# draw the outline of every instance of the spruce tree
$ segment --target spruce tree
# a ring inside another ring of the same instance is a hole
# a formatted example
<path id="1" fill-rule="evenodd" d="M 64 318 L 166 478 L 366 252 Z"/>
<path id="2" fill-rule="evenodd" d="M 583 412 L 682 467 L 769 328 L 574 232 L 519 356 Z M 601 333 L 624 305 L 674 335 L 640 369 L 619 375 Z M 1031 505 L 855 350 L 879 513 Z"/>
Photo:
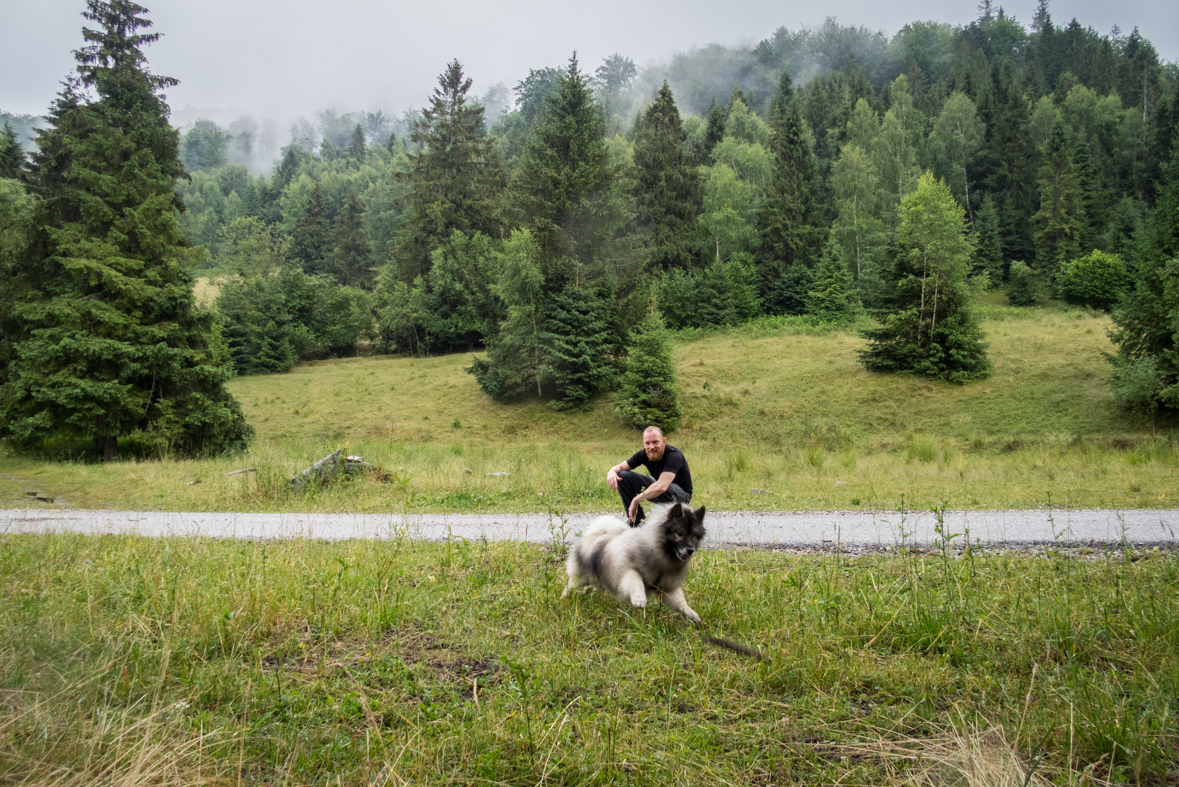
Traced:
<path id="1" fill-rule="evenodd" d="M 1045 161 L 1040 170 L 1040 207 L 1033 217 L 1034 235 L 1036 246 L 1036 267 L 1042 273 L 1054 279 L 1059 268 L 1064 262 L 1077 258 L 1083 253 L 1082 240 L 1086 232 L 1083 195 L 1076 169 L 1067 151 L 1063 129 L 1058 122 L 1054 128 Z"/>
<path id="2" fill-rule="evenodd" d="M 993 286 L 999 286 L 1004 277 L 1004 263 L 999 222 L 999 215 L 993 195 L 987 194 L 983 199 L 975 221 L 975 226 L 977 241 L 973 275 L 978 275 L 985 272 Z"/>
<path id="3" fill-rule="evenodd" d="M 818 200 L 819 182 L 816 162 L 810 145 L 799 103 L 796 99 L 788 102 L 785 111 L 778 111 L 771 121 L 771 143 L 774 167 L 762 213 L 762 283 L 764 290 L 772 293 L 782 287 L 784 279 L 793 282 L 807 277 L 799 268 L 809 271 L 819 255 L 823 238 L 821 213 Z M 771 297 L 771 309 L 779 313 L 798 307 L 787 299 Z"/>
<path id="4" fill-rule="evenodd" d="M 346 202 L 336 217 L 335 222 L 333 265 L 336 280 L 347 286 L 367 288 L 371 286 L 373 274 L 371 267 L 371 250 L 364 231 L 364 219 L 365 209 L 355 191 L 349 190 Z"/>
<path id="5" fill-rule="evenodd" d="M 809 316 L 819 321 L 836 323 L 852 321 L 862 314 L 862 307 L 853 287 L 852 277 L 844 258 L 842 248 L 833 235 L 825 246 L 823 255 L 815 270 L 814 282 L 809 294 L 806 311 Z"/>
<path id="6" fill-rule="evenodd" d="M 428 271 L 430 253 L 449 238 L 455 229 L 469 235 L 480 232 L 491 237 L 500 237 L 501 209 L 499 202 L 504 183 L 493 140 L 486 134 L 483 105 L 467 100 L 472 81 L 464 75 L 462 65 L 455 59 L 440 76 L 429 103 L 414 122 L 410 140 L 420 146 L 420 152 L 412 157 L 411 170 L 405 177 L 411 187 L 395 253 L 406 281 Z"/>
<path id="7" fill-rule="evenodd" d="M 330 225 L 326 216 L 326 208 L 323 201 L 320 183 L 316 180 L 309 195 L 302 214 L 296 221 L 291 237 L 291 252 L 293 257 L 301 263 L 304 270 L 312 274 L 326 271 L 328 267 L 327 261 L 332 249 Z"/>
<path id="8" fill-rule="evenodd" d="M 674 267 L 688 270 L 701 253 L 694 226 L 701 209 L 701 185 L 695 165 L 683 144 L 686 137 L 673 96 L 665 80 L 653 104 L 646 109 L 640 131 L 636 135 L 634 143 L 634 162 L 638 175 L 635 191 L 640 223 L 649 233 L 649 259 L 652 266 L 664 270 Z"/>
<path id="9" fill-rule="evenodd" d="M 152 26 L 141 7 L 126 0 L 89 0 L 84 15 L 97 29 L 82 28 L 87 45 L 76 51 L 77 76 L 67 81 L 40 133 L 33 177 L 44 200 L 36 246 L 15 272 L 17 298 L 12 312 L 14 356 L 0 398 L 0 430 L 26 444 L 59 437 L 91 440 L 104 459 L 117 459 L 119 437 L 135 434 L 156 450 L 190 454 L 241 448 L 252 434 L 236 401 L 223 388 L 233 371 L 213 313 L 196 307 L 191 276 L 185 268 L 192 255 L 185 247 L 176 213 L 184 208 L 174 189 L 182 175 L 178 132 L 168 124 L 168 107 L 160 91 L 177 81 L 149 73 L 141 47 L 159 38 L 139 31 Z"/>
<path id="10" fill-rule="evenodd" d="M 727 116 L 725 109 L 713 97 L 707 112 L 705 130 L 705 154 L 710 159 L 713 148 L 723 139 Z M 699 162 L 703 164 L 708 162 Z"/>
<path id="11" fill-rule="evenodd" d="M 614 410 L 630 427 L 641 428 L 654 425 L 669 433 L 678 427 L 682 418 L 677 379 L 672 361 L 670 342 L 662 319 L 657 311 L 652 310 L 640 325 L 629 352 L 625 372 L 620 379 L 618 389 L 614 396 Z"/>
<path id="12" fill-rule="evenodd" d="M 15 131 L 9 122 L 5 122 L 0 133 L 0 178 L 9 179 L 20 179 L 24 177 L 25 155 Z"/>
<path id="13" fill-rule="evenodd" d="M 560 292 L 578 264 L 591 264 L 597 250 L 611 232 L 611 220 L 604 214 L 602 197 L 613 189 L 615 177 L 604 137 L 605 121 L 585 75 L 581 74 L 575 54 L 566 68 L 558 74 L 557 92 L 544 98 L 544 110 L 533 130 L 514 184 L 517 212 L 540 245 L 546 292 Z"/>
<path id="14" fill-rule="evenodd" d="M 554 300 L 544 331 L 540 337 L 543 343 L 552 381 L 555 385 L 557 398 L 549 403 L 556 410 L 581 410 L 589 407 L 591 397 L 607 387 L 613 376 L 610 351 L 612 344 L 610 326 L 606 317 L 607 305 L 597 294 L 572 284 Z"/>
<path id="15" fill-rule="evenodd" d="M 347 151 L 349 157 L 358 161 L 363 161 L 366 151 L 366 140 L 364 131 L 361 124 L 357 123 L 354 128 L 352 133 Z"/>
<path id="16" fill-rule="evenodd" d="M 1133 278 L 1133 288 L 1125 294 L 1113 312 L 1114 330 L 1110 336 L 1118 348 L 1114 363 L 1115 370 L 1112 382 L 1115 394 L 1124 405 L 1150 410 L 1160 405 L 1173 411 L 1179 409 L 1179 261 L 1179 136 L 1176 136 L 1168 165 L 1164 168 L 1158 201 L 1146 227 L 1144 241 Z M 1148 382 L 1134 393 L 1130 384 L 1136 380 Z"/>
<path id="17" fill-rule="evenodd" d="M 976 318 L 970 307 L 970 293 L 966 280 L 972 249 L 963 211 L 944 182 L 927 173 L 919 179 L 917 189 L 902 200 L 895 242 L 897 251 L 894 270 L 892 304 L 882 327 L 864 332 L 870 346 L 859 353 L 861 361 L 869 371 L 890 372 L 910 371 L 919 375 L 959 383 L 989 375 L 991 368 Z"/>

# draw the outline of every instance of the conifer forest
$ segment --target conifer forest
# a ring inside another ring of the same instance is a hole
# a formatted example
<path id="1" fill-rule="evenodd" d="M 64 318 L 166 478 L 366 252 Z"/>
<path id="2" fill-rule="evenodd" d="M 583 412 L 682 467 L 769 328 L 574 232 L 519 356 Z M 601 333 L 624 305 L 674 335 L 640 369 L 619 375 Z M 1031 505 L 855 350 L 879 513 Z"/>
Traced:
<path id="1" fill-rule="evenodd" d="M 816 29 L 780 28 L 754 46 L 697 46 L 647 68 L 618 53 L 599 63 L 538 64 L 514 85 L 479 89 L 456 51 L 419 109 L 394 114 L 325 110 L 295 123 L 273 157 L 263 155 L 259 119 L 246 115 L 224 127 L 206 119 L 176 129 L 165 96 L 174 79 L 154 73 L 148 59 L 157 38 L 147 10 L 128 0 L 88 0 L 73 72 L 26 144 L 12 115 L 0 135 L 0 436 L 19 446 L 77 440 L 109 460 L 119 455 L 119 440 L 147 452 L 198 455 L 240 449 L 253 433 L 224 383 L 235 375 L 285 373 L 302 360 L 374 353 L 469 355 L 470 384 L 502 402 L 539 397 L 557 409 L 579 409 L 608 394 L 623 421 L 674 428 L 681 414 L 667 344 L 677 331 L 728 326 L 783 315 L 852 326 L 864 339 L 859 361 L 872 372 L 914 374 L 953 385 L 984 379 L 993 370 L 975 305 L 981 293 L 1000 291 L 1013 307 L 1056 299 L 1112 314 L 1111 386 L 1117 406 L 1155 414 L 1179 409 L 1179 66 L 1162 60 L 1143 31 L 1096 31 L 1082 19 L 1054 19 L 1046 0 L 1024 21 L 986 0 L 968 26 L 914 21 L 892 35 L 830 20 Z M 215 298 L 197 299 L 196 279 L 214 281 Z"/>

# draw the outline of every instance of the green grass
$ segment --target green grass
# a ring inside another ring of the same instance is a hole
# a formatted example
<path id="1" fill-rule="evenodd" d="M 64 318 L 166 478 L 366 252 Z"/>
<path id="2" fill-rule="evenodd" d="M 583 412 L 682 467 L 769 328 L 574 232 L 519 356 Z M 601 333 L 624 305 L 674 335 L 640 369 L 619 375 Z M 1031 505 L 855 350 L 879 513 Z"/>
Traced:
<path id="1" fill-rule="evenodd" d="M 1026 507 L 1047 504 L 1107 507 L 1168 507 L 1179 505 L 1179 446 L 1172 426 L 1151 427 L 1117 409 L 1108 389 L 1109 318 L 1092 312 L 1051 307 L 1015 310 L 987 299 L 984 325 L 995 370 L 991 379 L 956 387 L 908 376 L 868 374 L 855 359 L 864 342 L 855 332 L 819 329 L 797 320 L 767 320 L 738 329 L 694 335 L 674 347 L 686 420 L 670 441 L 684 450 L 692 467 L 697 499 L 712 508 L 778 510 L 896 508 L 902 497 L 915 507 L 943 502 L 960 509 Z M 38 490 L 75 507 L 129 509 L 303 511 L 594 511 L 615 507 L 604 483 L 605 470 L 639 447 L 639 434 L 620 425 L 604 396 L 589 413 L 556 413 L 537 400 L 498 405 L 480 393 L 466 368 L 469 354 L 429 358 L 372 357 L 306 364 L 285 375 L 239 378 L 229 384 L 259 435 L 248 456 L 201 461 L 91 463 L 47 461 L 0 450 L 0 506 L 34 505 L 24 493 Z M 286 478 L 341 445 L 401 479 L 385 485 L 369 478 L 296 495 L 288 490 Z M 247 466 L 259 472 L 226 478 L 225 472 Z"/>
<path id="2" fill-rule="evenodd" d="M 514 543 L 234 541 L 45 535 L 0 538 L 0 784 L 582 784 L 693 785 L 1173 783 L 1179 776 L 1179 555 L 1172 553 L 915 554 L 821 557 L 734 550 L 702 551 L 687 585 L 688 602 L 704 617 L 704 631 L 761 648 L 762 662 L 705 644 L 694 627 L 657 604 L 642 613 L 595 592 L 559 600 L 564 581 L 561 549 Z"/>

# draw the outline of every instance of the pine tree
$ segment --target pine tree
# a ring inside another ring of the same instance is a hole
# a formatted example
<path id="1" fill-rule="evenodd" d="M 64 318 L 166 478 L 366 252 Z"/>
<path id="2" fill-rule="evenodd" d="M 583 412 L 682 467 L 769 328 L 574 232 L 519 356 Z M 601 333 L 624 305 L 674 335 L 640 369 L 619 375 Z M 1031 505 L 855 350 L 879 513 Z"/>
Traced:
<path id="1" fill-rule="evenodd" d="M 350 190 L 345 204 L 335 218 L 335 249 L 333 255 L 335 277 L 342 285 L 367 288 L 371 285 L 373 274 L 371 267 L 371 259 L 372 253 L 364 231 L 364 219 L 365 209 L 355 191 Z"/>
<path id="2" fill-rule="evenodd" d="M 440 76 L 429 104 L 414 122 L 410 140 L 420 146 L 420 152 L 412 158 L 411 170 L 405 177 L 411 187 L 395 253 L 406 281 L 428 272 L 430 253 L 449 238 L 455 229 L 468 235 L 480 232 L 491 237 L 500 237 L 501 213 L 499 197 L 504 187 L 503 175 L 494 150 L 494 141 L 486 134 L 483 105 L 467 100 L 472 81 L 464 75 L 461 63 L 454 59 Z"/>
<path id="3" fill-rule="evenodd" d="M 664 270 L 675 267 L 687 270 L 699 256 L 700 250 L 694 227 L 701 208 L 701 186 L 695 165 L 683 144 L 686 137 L 671 90 L 665 80 L 657 95 L 656 100 L 645 112 L 641 129 L 634 139 L 634 161 L 638 174 L 635 193 L 640 222 L 649 234 L 650 264 Z"/>
<path id="4" fill-rule="evenodd" d="M 606 318 L 606 304 L 597 294 L 572 284 L 554 300 L 544 331 L 540 337 L 544 347 L 552 380 L 556 388 L 556 397 L 549 405 L 558 410 L 581 410 L 589 407 L 591 397 L 607 387 L 613 376 L 610 348 L 612 344 L 609 324 Z"/>
<path id="5" fill-rule="evenodd" d="M 639 429 L 654 425 L 669 433 L 678 427 L 682 418 L 682 410 L 679 401 L 679 390 L 671 355 L 670 344 L 662 318 L 653 309 L 640 325 L 629 353 L 626 368 L 614 397 L 614 411 L 629 425 Z"/>
<path id="6" fill-rule="evenodd" d="M 312 274 L 325 271 L 328 267 L 327 260 L 331 250 L 331 236 L 320 184 L 316 179 L 302 214 L 296 222 L 291 237 L 291 252 L 294 259 L 300 261 L 304 270 Z"/>
<path id="7" fill-rule="evenodd" d="M 988 193 L 984 198 L 975 220 L 975 225 L 977 241 L 974 267 L 971 275 L 978 275 L 985 272 L 993 286 L 998 286 L 1004 279 L 1004 261 L 1001 240 L 998 211 L 994 197 Z"/>
<path id="8" fill-rule="evenodd" d="M 60 437 L 91 440 L 105 460 L 118 457 L 118 437 L 135 434 L 157 450 L 188 454 L 225 451 L 243 446 L 252 434 L 236 401 L 223 388 L 233 371 L 213 313 L 196 307 L 177 211 L 184 209 L 174 189 L 182 174 L 178 133 L 168 124 L 168 108 L 160 91 L 177 81 L 149 73 L 141 47 L 159 38 L 139 31 L 150 26 L 143 8 L 126 0 L 88 0 L 84 17 L 98 26 L 82 31 L 87 44 L 76 52 L 77 76 L 67 82 L 40 134 L 33 178 L 44 199 L 38 247 L 15 272 L 19 297 L 13 308 L 13 358 L 0 398 L 0 429 L 24 444 Z"/>
<path id="9" fill-rule="evenodd" d="M 1063 129 L 1059 123 L 1055 126 L 1045 161 L 1040 170 L 1040 208 L 1033 217 L 1034 235 L 1036 246 L 1036 268 L 1053 280 L 1060 265 L 1068 260 L 1075 259 L 1083 253 L 1082 241 L 1086 228 L 1083 197 L 1075 166 L 1068 154 Z"/>
<path id="10" fill-rule="evenodd" d="M 919 179 L 917 189 L 902 200 L 896 238 L 897 256 L 895 261 L 893 304 L 881 328 L 864 331 L 870 346 L 859 353 L 860 360 L 869 371 L 890 372 L 911 371 L 919 375 L 959 383 L 988 376 L 991 368 L 977 321 L 970 307 L 970 291 L 965 281 L 972 250 L 963 208 L 956 202 L 946 184 L 927 173 Z"/>

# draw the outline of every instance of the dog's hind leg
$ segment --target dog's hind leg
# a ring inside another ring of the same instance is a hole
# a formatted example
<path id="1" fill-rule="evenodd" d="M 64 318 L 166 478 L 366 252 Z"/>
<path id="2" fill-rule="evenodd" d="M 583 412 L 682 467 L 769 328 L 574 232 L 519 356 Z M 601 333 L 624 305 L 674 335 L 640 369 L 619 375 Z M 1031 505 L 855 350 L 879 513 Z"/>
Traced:
<path id="1" fill-rule="evenodd" d="M 647 600 L 646 586 L 640 574 L 632 568 L 624 574 L 618 584 L 619 595 L 630 600 L 633 605 L 638 608 L 645 608 Z"/>
<path id="2" fill-rule="evenodd" d="M 669 592 L 665 592 L 663 596 L 664 602 L 673 609 L 695 623 L 701 623 L 701 618 L 693 609 L 688 606 L 681 587 Z"/>

